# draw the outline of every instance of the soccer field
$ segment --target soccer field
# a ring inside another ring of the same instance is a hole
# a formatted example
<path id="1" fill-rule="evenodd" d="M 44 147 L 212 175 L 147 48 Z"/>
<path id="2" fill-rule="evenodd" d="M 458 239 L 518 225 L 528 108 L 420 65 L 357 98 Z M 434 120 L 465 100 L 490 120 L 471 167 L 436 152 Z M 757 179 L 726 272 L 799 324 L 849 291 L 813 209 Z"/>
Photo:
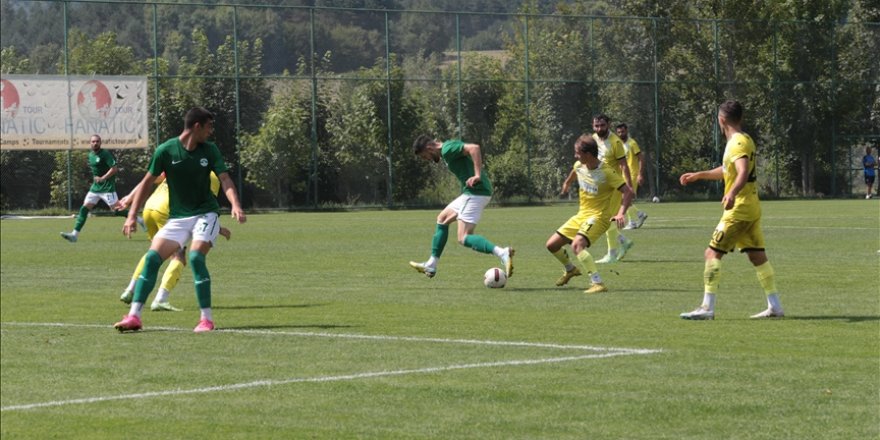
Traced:
<path id="1" fill-rule="evenodd" d="M 429 279 L 408 268 L 408 261 L 428 258 L 436 210 L 253 214 L 243 226 L 221 218 L 234 233 L 231 242 L 222 240 L 209 256 L 217 331 L 194 335 L 198 310 L 188 269 L 170 298 L 184 312 L 144 312 L 144 331 L 120 334 L 111 327 L 128 309 L 117 299 L 148 244 L 142 231 L 129 241 L 121 235 L 121 218 L 90 218 L 78 243 L 70 244 L 57 235 L 71 226 L 72 219 L 2 220 L 0 314 L 2 325 L 2 438 L 232 438 L 249 439 L 338 438 L 757 439 L 876 439 L 880 434 L 880 208 L 876 200 L 856 200 L 763 202 L 763 225 L 786 319 L 754 322 L 747 317 L 766 308 L 764 294 L 746 257 L 735 253 L 724 258 L 715 321 L 682 321 L 677 315 L 698 306 L 702 298 L 703 251 L 721 214 L 720 202 L 639 204 L 650 216 L 642 229 L 625 232 L 636 244 L 621 263 L 599 266 L 610 292 L 588 296 L 582 293 L 589 279 L 582 275 L 563 288 L 553 286 L 562 268 L 543 246 L 549 235 L 576 211 L 576 204 L 486 209 L 477 232 L 500 245 L 516 246 L 515 273 L 504 289 L 485 289 L 481 274 L 499 261 L 456 244 L 453 233 L 435 278 Z M 605 253 L 604 241 L 590 250 L 597 259 Z"/>

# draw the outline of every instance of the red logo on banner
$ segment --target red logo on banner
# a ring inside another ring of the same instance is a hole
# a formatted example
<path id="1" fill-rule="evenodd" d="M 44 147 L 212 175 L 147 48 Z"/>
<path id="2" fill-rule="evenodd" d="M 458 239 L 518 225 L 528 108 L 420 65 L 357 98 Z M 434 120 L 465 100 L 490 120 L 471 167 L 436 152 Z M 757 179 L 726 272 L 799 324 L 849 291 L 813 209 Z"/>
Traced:
<path id="1" fill-rule="evenodd" d="M 2 80 L 0 83 L 0 101 L 2 101 L 2 112 L 11 118 L 14 118 L 20 107 L 20 100 L 18 92 L 15 86 L 9 80 Z"/>
<path id="2" fill-rule="evenodd" d="M 77 97 L 77 105 L 81 114 L 87 119 L 91 120 L 100 119 L 106 119 L 110 112 L 112 102 L 110 93 L 106 86 L 100 81 L 94 80 L 90 80 L 83 85 L 80 90 Z"/>

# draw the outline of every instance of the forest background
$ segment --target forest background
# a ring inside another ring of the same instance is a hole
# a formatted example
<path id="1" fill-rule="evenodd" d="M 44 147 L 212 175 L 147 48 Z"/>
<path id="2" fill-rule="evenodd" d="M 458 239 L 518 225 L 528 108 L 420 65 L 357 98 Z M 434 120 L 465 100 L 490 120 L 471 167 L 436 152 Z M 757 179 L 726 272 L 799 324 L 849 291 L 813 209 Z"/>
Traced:
<path id="1" fill-rule="evenodd" d="M 647 156 L 647 181 L 639 195 L 681 199 L 711 197 L 721 189 L 715 184 L 683 189 L 676 182 L 681 172 L 718 166 L 724 143 L 715 119 L 718 103 L 733 97 L 746 104 L 746 129 L 759 143 L 759 179 L 762 198 L 848 196 L 861 190 L 859 163 L 866 146 L 880 146 L 880 4 L 874 0 L 724 1 L 697 0 L 633 1 L 388 0 L 187 2 L 42 1 L 0 0 L 0 40 L 3 74 L 142 75 L 150 79 L 151 149 L 114 151 L 122 168 L 117 185 L 124 194 L 144 175 L 153 147 L 182 130 L 182 114 L 196 104 L 217 113 L 215 136 L 248 209 L 313 209 L 361 206 L 411 207 L 437 205 L 459 192 L 446 170 L 417 160 L 410 150 L 413 138 L 424 132 L 444 139 L 458 137 L 480 145 L 500 203 L 532 203 L 555 199 L 572 162 L 571 145 L 579 134 L 590 131 L 592 116 L 602 112 L 627 125 Z M 50 151 L 2 151 L 2 212 L 75 208 L 89 187 L 86 151 Z"/>

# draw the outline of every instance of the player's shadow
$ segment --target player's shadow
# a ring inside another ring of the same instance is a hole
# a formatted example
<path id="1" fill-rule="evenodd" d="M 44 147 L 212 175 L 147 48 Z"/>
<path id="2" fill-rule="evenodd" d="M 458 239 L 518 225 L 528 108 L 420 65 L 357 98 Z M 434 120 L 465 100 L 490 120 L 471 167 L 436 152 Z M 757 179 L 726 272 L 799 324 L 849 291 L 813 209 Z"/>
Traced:
<path id="1" fill-rule="evenodd" d="M 261 330 L 284 329 L 326 329 L 355 328 L 361 326 L 348 325 L 326 324 L 308 324 L 292 325 L 289 324 L 285 325 L 258 325 L 236 326 L 228 326 L 218 327 L 218 329 L 233 330 Z"/>
<path id="2" fill-rule="evenodd" d="M 328 305 L 326 304 L 279 304 L 275 305 L 246 305 L 238 306 L 234 305 L 228 306 L 214 306 L 213 309 L 218 310 L 239 310 L 262 309 L 272 309 L 295 308 L 303 308 L 318 307 Z"/>
<path id="3" fill-rule="evenodd" d="M 853 323 L 877 321 L 880 321 L 880 316 L 786 316 L 783 320 L 820 320 L 843 321 Z"/>

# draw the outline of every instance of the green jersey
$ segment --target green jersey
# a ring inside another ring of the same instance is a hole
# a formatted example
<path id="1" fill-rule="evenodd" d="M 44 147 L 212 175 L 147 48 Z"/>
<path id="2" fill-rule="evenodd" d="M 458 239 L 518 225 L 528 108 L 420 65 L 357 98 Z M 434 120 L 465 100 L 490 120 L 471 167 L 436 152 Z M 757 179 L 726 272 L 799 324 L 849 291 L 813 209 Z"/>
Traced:
<path id="1" fill-rule="evenodd" d="M 150 164 L 149 171 L 152 175 L 157 176 L 164 172 L 169 190 L 170 218 L 184 218 L 219 211 L 219 205 L 215 196 L 211 189 L 210 171 L 218 175 L 227 172 L 227 167 L 217 146 L 209 142 L 201 143 L 192 151 L 187 151 L 180 140 L 176 137 L 168 140 L 158 147 L 153 156 Z"/>
<path id="2" fill-rule="evenodd" d="M 481 171 L 481 181 L 472 187 L 468 187 L 466 183 L 469 178 L 474 176 L 474 164 L 472 158 L 463 150 L 464 144 L 461 140 L 451 140 L 443 143 L 441 149 L 441 157 L 448 168 L 460 181 L 463 194 L 490 196 L 492 195 L 492 185 L 485 170 Z"/>
<path id="3" fill-rule="evenodd" d="M 88 156 L 89 166 L 94 177 L 99 177 L 104 175 L 112 168 L 116 165 L 115 157 L 108 150 L 100 149 L 97 153 L 90 151 Z M 115 187 L 116 175 L 114 175 L 102 182 L 93 182 L 90 188 L 90 192 L 99 193 L 110 193 L 116 191 Z"/>

